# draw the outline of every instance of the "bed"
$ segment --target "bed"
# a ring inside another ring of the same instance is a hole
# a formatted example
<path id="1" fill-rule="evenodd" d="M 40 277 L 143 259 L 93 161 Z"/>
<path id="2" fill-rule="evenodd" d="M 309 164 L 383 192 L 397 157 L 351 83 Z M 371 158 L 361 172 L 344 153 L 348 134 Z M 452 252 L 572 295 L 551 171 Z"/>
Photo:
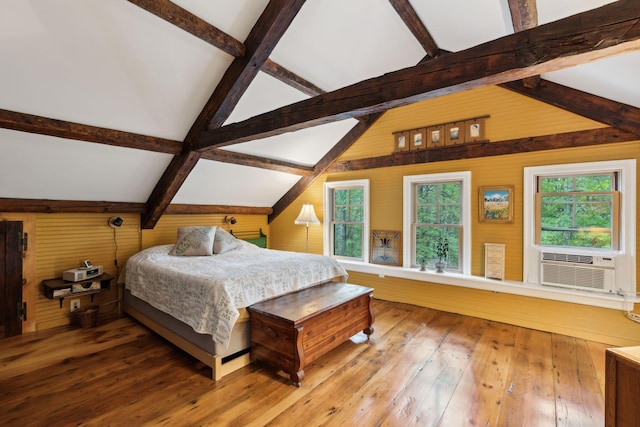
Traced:
<path id="1" fill-rule="evenodd" d="M 249 317 L 246 308 L 255 303 L 332 281 L 346 282 L 347 272 L 336 260 L 325 256 L 267 249 L 238 238 L 218 227 L 207 227 L 208 236 L 203 233 L 196 236 L 205 252 L 191 251 L 193 242 L 185 245 L 179 231 L 176 244 L 152 246 L 130 257 L 125 268 L 125 287 L 123 299 L 123 311 L 211 368 L 211 376 L 215 381 L 249 363 L 250 338 Z M 194 231 L 195 227 L 183 227 L 183 234 Z M 267 239 L 261 232 L 260 239 Z M 208 250 L 212 241 L 212 251 Z"/>

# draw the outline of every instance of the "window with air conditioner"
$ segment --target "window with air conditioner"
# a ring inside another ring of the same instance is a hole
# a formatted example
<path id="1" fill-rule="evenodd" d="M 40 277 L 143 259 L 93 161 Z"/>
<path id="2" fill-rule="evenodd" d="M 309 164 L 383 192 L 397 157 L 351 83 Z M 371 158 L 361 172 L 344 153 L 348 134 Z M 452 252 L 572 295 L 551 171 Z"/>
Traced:
<path id="1" fill-rule="evenodd" d="M 524 181 L 524 277 L 526 283 L 584 291 L 611 293 L 625 292 L 631 294 L 635 289 L 635 160 L 622 160 L 525 168 Z"/>

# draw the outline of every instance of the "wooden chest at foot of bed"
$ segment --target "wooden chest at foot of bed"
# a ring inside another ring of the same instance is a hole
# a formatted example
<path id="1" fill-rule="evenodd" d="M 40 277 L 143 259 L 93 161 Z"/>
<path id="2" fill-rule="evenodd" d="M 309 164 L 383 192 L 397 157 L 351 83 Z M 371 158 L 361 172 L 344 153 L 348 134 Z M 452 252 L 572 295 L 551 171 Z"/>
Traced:
<path id="1" fill-rule="evenodd" d="M 286 372 L 294 383 L 299 386 L 304 376 L 304 367 L 321 356 L 344 342 L 357 333 L 362 331 L 369 336 L 373 333 L 374 316 L 371 308 L 372 288 L 350 284 L 332 282 L 293 293 L 255 304 L 247 308 L 250 314 L 251 330 L 251 360 L 265 362 Z"/>

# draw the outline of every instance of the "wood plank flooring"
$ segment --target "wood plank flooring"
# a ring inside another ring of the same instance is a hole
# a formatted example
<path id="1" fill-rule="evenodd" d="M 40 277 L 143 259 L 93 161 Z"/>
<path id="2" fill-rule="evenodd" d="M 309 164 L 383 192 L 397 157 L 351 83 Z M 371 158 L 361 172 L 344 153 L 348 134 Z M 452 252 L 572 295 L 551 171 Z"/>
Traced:
<path id="1" fill-rule="evenodd" d="M 0 340 L 0 423 L 5 426 L 130 425 L 196 426 L 200 425 L 265 426 L 604 426 L 604 370 L 607 345 L 409 305 L 374 300 L 375 331 L 370 342 L 362 332 L 307 367 L 301 388 L 293 387 L 285 374 L 273 372 L 267 365 L 251 365 L 232 373 L 216 383 L 207 377 L 207 368 L 129 318 L 117 318 L 88 329 L 61 328 Z"/>

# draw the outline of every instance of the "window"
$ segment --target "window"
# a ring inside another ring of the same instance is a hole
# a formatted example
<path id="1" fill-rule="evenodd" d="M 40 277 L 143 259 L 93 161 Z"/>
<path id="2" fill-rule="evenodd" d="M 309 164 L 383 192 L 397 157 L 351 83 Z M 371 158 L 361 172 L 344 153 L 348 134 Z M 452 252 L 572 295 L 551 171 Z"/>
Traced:
<path id="1" fill-rule="evenodd" d="M 436 257 L 436 246 L 439 239 L 446 239 L 449 244 L 449 253 L 447 261 L 447 270 L 469 274 L 470 242 L 470 213 L 469 202 L 470 172 L 455 173 L 409 176 L 404 178 L 404 235 L 408 237 L 404 242 L 404 267 L 415 267 L 423 260 L 430 264 Z"/>
<path id="2" fill-rule="evenodd" d="M 324 205 L 325 209 L 325 245 L 324 254 L 332 257 L 368 262 L 369 240 L 369 180 L 356 180 L 354 181 L 346 181 L 325 183 Z"/>
<path id="3" fill-rule="evenodd" d="M 613 260 L 614 273 L 611 286 L 607 285 L 609 292 L 626 291 L 635 293 L 635 225 L 636 183 L 635 160 L 610 161 L 533 167 L 524 168 L 524 183 L 523 210 L 524 216 L 523 279 L 525 283 L 536 285 L 543 283 L 541 276 L 542 256 L 550 254 L 602 257 Z"/>
<path id="4" fill-rule="evenodd" d="M 537 177 L 536 242 L 543 246 L 590 248 L 597 249 L 618 249 L 619 201 L 619 172 L 611 172 L 599 174 L 582 174 L 551 176 L 541 175 Z"/>

